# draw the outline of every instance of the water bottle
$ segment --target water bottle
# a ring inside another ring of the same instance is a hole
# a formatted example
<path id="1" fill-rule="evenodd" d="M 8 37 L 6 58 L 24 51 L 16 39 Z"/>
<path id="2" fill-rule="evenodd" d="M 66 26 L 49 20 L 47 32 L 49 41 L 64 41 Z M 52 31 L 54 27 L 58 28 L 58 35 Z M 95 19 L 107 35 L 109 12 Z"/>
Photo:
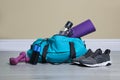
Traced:
<path id="1" fill-rule="evenodd" d="M 67 36 L 68 35 L 70 30 L 73 25 L 74 24 L 70 21 L 68 21 L 63 28 L 63 29 L 60 30 L 59 35 L 62 35 Z"/>

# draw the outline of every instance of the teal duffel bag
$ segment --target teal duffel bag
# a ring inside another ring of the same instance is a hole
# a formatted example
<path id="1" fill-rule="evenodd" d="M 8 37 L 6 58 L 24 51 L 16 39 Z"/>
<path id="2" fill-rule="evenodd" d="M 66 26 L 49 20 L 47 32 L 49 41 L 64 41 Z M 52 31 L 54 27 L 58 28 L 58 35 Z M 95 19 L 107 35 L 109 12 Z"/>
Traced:
<path id="1" fill-rule="evenodd" d="M 62 63 L 71 62 L 72 59 L 75 58 L 79 57 L 85 54 L 87 51 L 86 47 L 83 41 L 79 38 L 72 38 L 64 36 L 58 35 L 54 35 L 50 38 L 44 39 L 40 38 L 38 39 L 34 42 L 33 43 L 31 46 L 31 48 L 27 51 L 28 58 L 29 57 L 31 58 L 33 52 L 33 48 L 32 47 L 34 47 L 36 45 L 40 47 L 38 62 L 45 63 L 45 62 L 54 63 Z"/>

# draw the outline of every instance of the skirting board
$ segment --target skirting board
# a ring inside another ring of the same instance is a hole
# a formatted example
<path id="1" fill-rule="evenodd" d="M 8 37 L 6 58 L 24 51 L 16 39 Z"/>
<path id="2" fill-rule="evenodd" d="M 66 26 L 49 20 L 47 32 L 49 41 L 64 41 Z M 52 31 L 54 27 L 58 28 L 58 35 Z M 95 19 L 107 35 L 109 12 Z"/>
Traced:
<path id="1" fill-rule="evenodd" d="M 30 45 L 34 42 L 32 41 L 36 41 L 33 39 L 0 39 L 0 51 L 27 51 L 30 47 Z M 89 48 L 93 50 L 93 51 L 99 48 L 101 48 L 103 50 L 107 49 L 111 49 L 113 51 L 120 51 L 120 39 L 84 39 L 82 40 L 86 42 L 85 43 L 88 50 Z"/>

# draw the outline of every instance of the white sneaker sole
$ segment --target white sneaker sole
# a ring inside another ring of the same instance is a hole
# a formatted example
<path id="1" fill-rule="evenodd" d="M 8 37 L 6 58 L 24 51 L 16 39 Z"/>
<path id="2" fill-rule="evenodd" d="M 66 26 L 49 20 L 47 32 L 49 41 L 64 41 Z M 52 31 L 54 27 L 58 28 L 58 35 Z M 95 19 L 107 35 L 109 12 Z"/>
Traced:
<path id="1" fill-rule="evenodd" d="M 102 63 L 96 64 L 82 64 L 88 67 L 95 67 L 104 66 L 108 66 L 112 64 L 112 62 L 111 61 L 107 61 Z"/>
<path id="2" fill-rule="evenodd" d="M 75 64 L 80 64 L 80 62 L 72 62 Z"/>

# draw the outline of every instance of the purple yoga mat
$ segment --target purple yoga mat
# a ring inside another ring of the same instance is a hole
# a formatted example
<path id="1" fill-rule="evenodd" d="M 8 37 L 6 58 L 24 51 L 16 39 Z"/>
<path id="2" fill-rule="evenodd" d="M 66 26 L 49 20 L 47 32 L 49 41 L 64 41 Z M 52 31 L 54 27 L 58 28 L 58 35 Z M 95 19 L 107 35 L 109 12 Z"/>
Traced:
<path id="1" fill-rule="evenodd" d="M 70 33 L 71 35 L 69 37 L 74 37 L 74 38 L 78 38 L 86 35 L 93 32 L 96 31 L 95 27 L 94 26 L 90 19 L 89 19 L 75 26 L 75 27 L 71 28 L 71 33 Z M 72 33 L 72 34 L 71 34 Z"/>

